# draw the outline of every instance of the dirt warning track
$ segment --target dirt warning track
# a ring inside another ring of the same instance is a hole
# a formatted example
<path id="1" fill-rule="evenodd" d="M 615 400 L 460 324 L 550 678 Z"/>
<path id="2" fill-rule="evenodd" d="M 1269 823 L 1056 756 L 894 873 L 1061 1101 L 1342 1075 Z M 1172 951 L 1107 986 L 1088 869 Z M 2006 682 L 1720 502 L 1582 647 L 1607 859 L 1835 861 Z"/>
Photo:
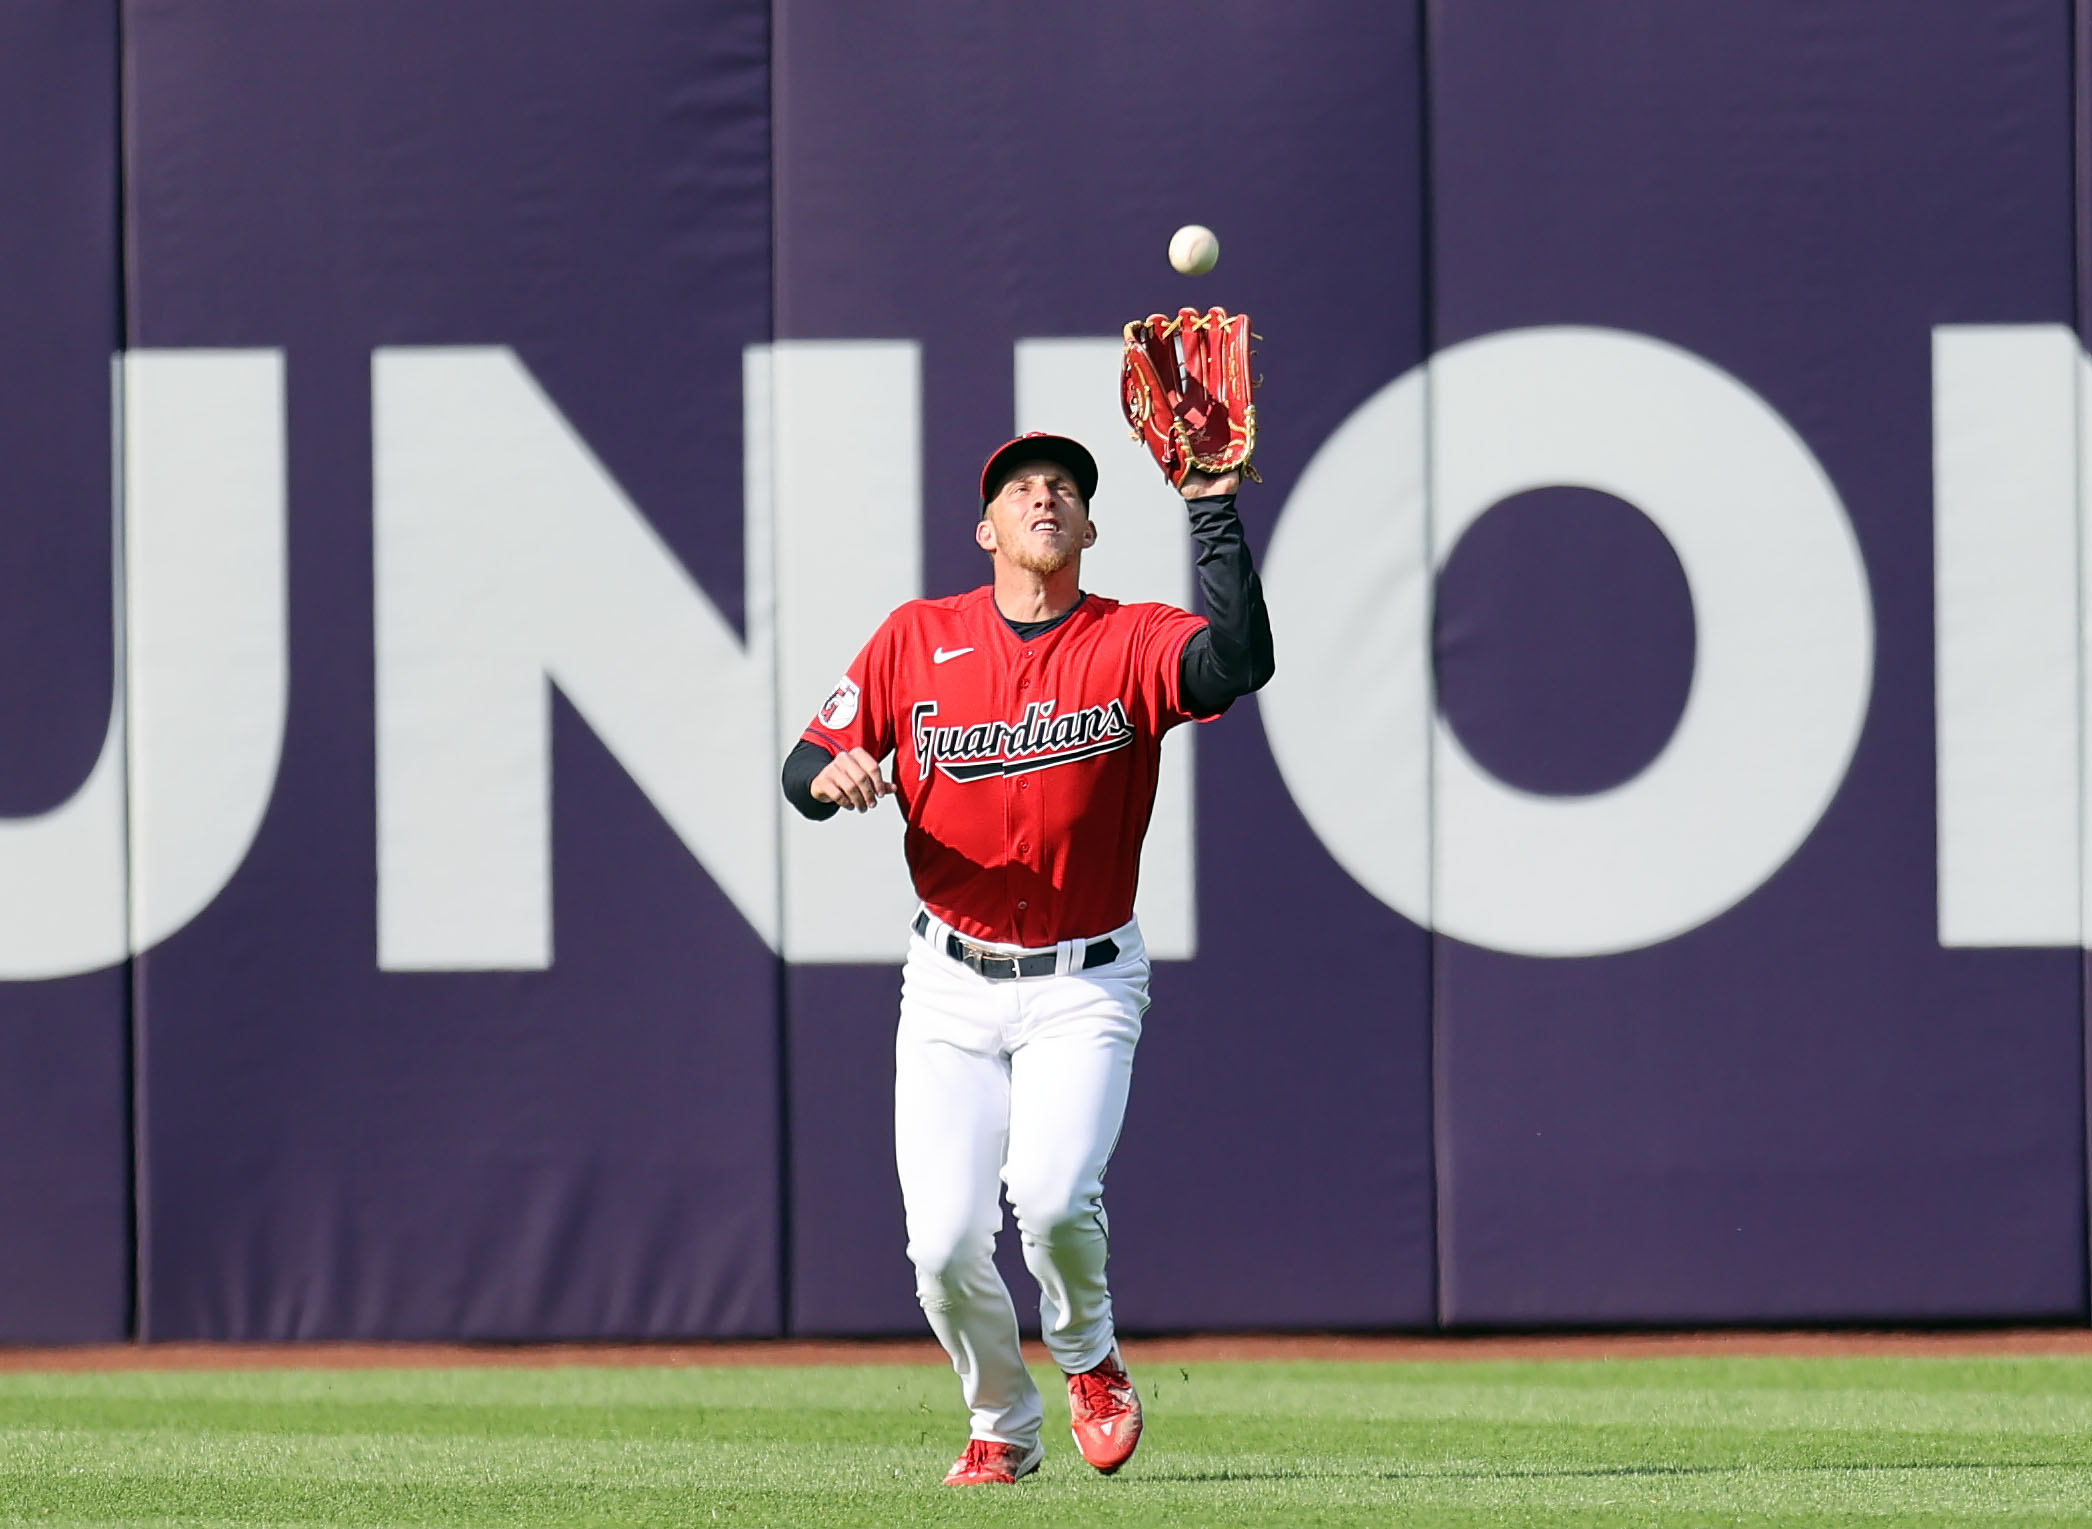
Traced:
<path id="1" fill-rule="evenodd" d="M 1533 1334 L 1271 1334 L 1163 1336 L 1125 1340 L 1131 1365 L 1249 1360 L 1395 1361 L 1572 1360 L 1697 1356 L 1909 1355 L 1913 1356 L 2092 1355 L 2092 1328 L 1849 1329 Z M 135 1343 L 61 1347 L 0 1347 L 0 1372 L 298 1368 L 384 1368 L 942 1364 L 945 1356 L 930 1339 L 776 1340 L 705 1343 L 556 1344 L 307 1342 L 303 1343 Z M 1043 1349 L 1028 1343 L 1028 1356 L 1046 1363 Z"/>

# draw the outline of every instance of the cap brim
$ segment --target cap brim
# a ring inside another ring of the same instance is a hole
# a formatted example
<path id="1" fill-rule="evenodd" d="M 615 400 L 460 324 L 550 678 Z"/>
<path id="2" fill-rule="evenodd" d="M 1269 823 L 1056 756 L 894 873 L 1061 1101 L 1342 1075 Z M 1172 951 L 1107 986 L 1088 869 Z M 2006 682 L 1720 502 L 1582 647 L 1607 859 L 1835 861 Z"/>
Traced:
<path id="1" fill-rule="evenodd" d="M 1063 467 L 1073 476 L 1086 505 L 1093 500 L 1098 481 L 1098 471 L 1094 458 L 1086 448 L 1071 438 L 1043 433 L 1020 436 L 998 449 L 987 461 L 981 475 L 981 498 L 984 505 L 990 500 L 1001 478 L 1009 469 L 1026 461 L 1045 460 Z"/>

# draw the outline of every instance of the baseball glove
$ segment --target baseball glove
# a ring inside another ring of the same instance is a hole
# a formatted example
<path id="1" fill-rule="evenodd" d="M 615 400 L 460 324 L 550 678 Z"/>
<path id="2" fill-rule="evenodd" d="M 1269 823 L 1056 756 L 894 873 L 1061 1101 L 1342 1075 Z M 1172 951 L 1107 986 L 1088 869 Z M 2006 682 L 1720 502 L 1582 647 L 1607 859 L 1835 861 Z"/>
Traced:
<path id="1" fill-rule="evenodd" d="M 1143 440 L 1173 485 L 1180 485 L 1192 469 L 1215 475 L 1239 470 L 1256 480 L 1250 461 L 1255 445 L 1255 414 L 1249 365 L 1251 334 L 1248 315 L 1231 315 L 1217 306 L 1202 314 L 1186 307 L 1171 319 L 1158 313 L 1125 325 L 1121 401 L 1135 440 Z"/>

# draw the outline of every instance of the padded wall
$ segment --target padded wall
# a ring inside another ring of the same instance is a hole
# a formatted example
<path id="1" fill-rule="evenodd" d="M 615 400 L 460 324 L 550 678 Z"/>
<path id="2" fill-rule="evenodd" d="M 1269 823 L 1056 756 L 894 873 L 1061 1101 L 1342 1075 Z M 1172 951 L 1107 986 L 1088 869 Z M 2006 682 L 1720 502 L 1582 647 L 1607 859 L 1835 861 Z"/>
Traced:
<path id="1" fill-rule="evenodd" d="M 972 537 L 980 461 L 1020 426 L 1077 429 L 1100 449 L 1099 546 L 1086 571 L 1095 587 L 1127 597 L 1187 599 L 1191 580 L 1180 518 L 1115 414 L 1116 335 L 1129 316 L 1219 301 L 1254 314 L 1262 335 L 1258 462 L 1267 481 L 1241 499 L 1252 542 L 1260 550 L 1315 444 L 1364 397 L 1420 360 L 1422 308 L 1418 19 L 1410 6 L 1221 7 L 1201 13 L 1201 54 L 1252 61 L 1219 110 L 1194 69 L 1155 68 L 1181 35 L 1177 7 L 1146 3 L 1095 10 L 1008 10 L 931 0 L 858 14 L 792 0 L 778 8 L 779 336 L 791 341 L 900 336 L 921 342 L 921 581 L 933 596 L 978 586 L 987 570 Z M 1288 801 L 1251 701 L 1168 744 L 1195 757 L 1192 893 L 1171 903 L 1151 835 L 1140 916 L 1163 953 L 1110 1189 L 1114 1296 L 1123 1321 L 1138 1327 L 1426 1325 L 1432 1317 L 1427 941 L 1346 879 Z M 889 1140 L 895 967 L 845 960 L 790 968 L 794 1326 L 814 1332 L 917 1329 Z M 1173 278 L 1158 257 L 1174 227 L 1200 217 L 1224 228 L 1223 279 Z M 1085 390 L 1059 403 L 1042 340 L 1102 347 Z M 870 629 L 837 636 L 818 680 L 782 701 L 787 726 L 801 726 Z M 1127 551 L 1160 534 L 1180 538 L 1148 563 Z"/>
<path id="2" fill-rule="evenodd" d="M 2092 423 L 2084 411 L 2086 366 L 2082 358 L 2075 373 L 2078 435 L 2075 464 L 2077 552 L 2076 582 L 2080 602 L 2071 631 L 2079 709 L 2078 763 L 2079 940 L 2084 948 L 2079 965 L 2084 1027 L 2081 1054 L 2086 1126 L 2081 1142 L 2088 1196 L 2092 1196 L 2092 937 L 2092 898 L 2085 893 L 2092 880 L 2092 835 L 2087 832 L 2087 806 L 2092 803 L 2092 753 L 2084 748 L 2087 720 L 2092 711 L 2092 666 L 2088 666 L 2082 637 L 2086 620 L 2086 515 L 2092 511 L 2092 487 L 2085 468 L 2092 462 Z M 2081 355 L 2092 342 L 2092 6 L 2081 2 L 2072 6 L 2071 54 L 2073 65 L 2072 139 L 2075 331 Z M 2092 1200 L 2084 1206 L 2086 1237 L 2092 1240 Z M 2088 1304 L 2092 1304 L 2092 1249 L 2088 1249 Z"/>
<path id="3" fill-rule="evenodd" d="M 1606 325 L 1686 348 L 1774 408 L 1828 476 L 1864 561 L 1872 657 L 1856 751 L 1798 850 L 1734 908 L 1651 947 L 1578 959 L 1530 959 L 1443 941 L 1439 961 L 1443 1316 L 1462 1324 L 2047 1318 L 2084 1313 L 2079 964 L 2068 949 L 1944 949 L 1934 892 L 1933 328 L 2068 321 L 2073 316 L 2070 21 L 2063 6 L 1851 3 L 1683 9 L 1655 3 L 1549 11 L 1483 3 L 1435 10 L 1432 41 L 1436 343 L 1442 354 L 1478 336 L 1529 325 Z M 1840 590 L 1766 497 L 1736 508 L 1786 538 L 1718 632 L 1701 572 L 1696 639 L 1681 634 L 1681 570 L 1638 513 L 1594 496 L 1495 508 L 1475 525 L 1438 618 L 1447 711 L 1461 746 L 1538 794 L 1623 788 L 1684 730 L 1685 688 L 1650 653 L 1698 641 L 1695 705 L 1727 706 L 1738 670 L 1831 621 Z M 1746 767 L 1752 733 L 1699 775 L 1699 812 L 1772 833 L 1761 807 L 1850 720 L 1834 685 L 1809 681 L 1812 713 L 1786 717 L 1781 759 Z M 1788 449 L 1768 444 L 1748 465 L 1650 433 L 1642 467 L 1693 451 L 1671 480 L 1711 499 Z M 1619 902 L 1632 879 L 1692 873 L 1614 839 L 1582 880 L 1592 900 Z M 1794 656 L 1817 676 L 1856 651 L 1842 638 Z M 1599 609 L 1561 577 L 1574 568 L 1598 582 Z M 1581 736 L 1601 718 L 1615 741 L 1608 755 Z M 1531 705 L 1534 663 L 1557 699 Z"/>
<path id="4" fill-rule="evenodd" d="M 592 10 L 490 3 L 273 8 L 206 2 L 130 7 L 132 345 L 280 348 L 287 370 L 289 718 L 266 820 L 227 888 L 140 962 L 145 1047 L 144 1334 L 156 1338 L 645 1336 L 769 1332 L 779 1324 L 776 969 L 762 941 L 599 737 L 605 727 L 629 740 L 688 699 L 678 653 L 634 643 L 599 660 L 553 633 L 559 683 L 524 676 L 548 729 L 511 738 L 475 784 L 512 822 L 527 820 L 543 769 L 551 778 L 549 969 L 518 969 L 532 958 L 529 900 L 453 937 L 452 971 L 405 928 L 394 970 L 379 968 L 374 811 L 374 349 L 397 347 L 396 466 L 404 484 L 440 457 L 459 496 L 436 505 L 485 515 L 482 542 L 423 546 L 401 530 L 401 607 L 431 580 L 504 594 L 564 575 L 562 546 L 528 518 L 545 473 L 566 474 L 674 615 L 712 606 L 729 634 L 743 627 L 742 351 L 769 333 L 768 26 L 760 3 L 621 4 L 611 25 Z M 430 941 L 469 893 L 445 893 L 440 817 L 400 850 L 431 893 Z M 430 774 L 484 740 L 416 733 Z M 426 348 L 511 347 L 527 381 L 500 359 Z M 501 479 L 526 446 L 544 472 Z M 660 537 L 658 546 L 633 531 L 620 492 Z M 423 637 L 473 651 L 471 629 Z"/>
<path id="5" fill-rule="evenodd" d="M 1257 318 L 1262 484 L 1242 499 L 1278 626 L 1272 688 L 1171 742 L 1140 909 L 1161 964 L 1111 1199 L 1119 1311 L 1134 1329 L 2083 1318 L 2087 1309 L 2085 434 L 2089 31 L 2065 6 L 1784 0 L 1750 7 L 1216 4 L 1199 12 L 1199 53 L 1243 62 L 1221 98 L 1191 83 L 1180 6 L 1019 10 L 920 0 L 855 13 L 809 0 L 254 7 L 213 0 L 34 1 L 0 16 L 5 374 L 0 393 L 0 806 L 0 1339 L 108 1339 L 132 1322 L 149 1338 L 596 1337 L 918 1331 L 890 1148 L 891 1037 L 908 897 L 892 820 L 802 825 L 777 802 L 777 757 L 885 609 L 979 583 L 973 474 L 1019 428 L 1081 433 L 1104 459 L 1091 585 L 1124 597 L 1191 599 L 1182 515 L 1114 417 L 1117 328 L 1147 310 L 1223 302 Z M 111 423 L 125 482 L 126 728 L 111 734 Z M 1220 272 L 1193 283 L 1162 268 L 1168 232 L 1195 218 L 1220 230 Z"/>
<path id="6" fill-rule="evenodd" d="M 0 539 L 0 790 L 6 860 L 0 882 L 0 1184 L 0 1341 L 102 1341 L 122 1336 L 130 1319 L 128 969 L 123 965 L 124 883 L 120 730 L 100 772 L 111 731 L 112 633 L 111 357 L 120 344 L 116 150 L 117 20 L 111 7 L 37 0 L 0 13 L 0 352 Z M 48 975 L 59 945 L 79 952 L 79 975 Z"/>

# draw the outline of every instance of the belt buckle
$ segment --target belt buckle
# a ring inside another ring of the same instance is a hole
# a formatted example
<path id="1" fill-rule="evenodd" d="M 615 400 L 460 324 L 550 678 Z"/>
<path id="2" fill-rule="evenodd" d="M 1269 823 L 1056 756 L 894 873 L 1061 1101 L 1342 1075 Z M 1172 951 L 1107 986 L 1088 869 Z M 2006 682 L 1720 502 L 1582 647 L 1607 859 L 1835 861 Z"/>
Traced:
<path id="1" fill-rule="evenodd" d="M 960 962 L 985 978 L 989 975 L 985 969 L 987 963 L 998 958 L 991 952 L 954 933 L 950 938 L 957 948 L 957 957 Z"/>
<path id="2" fill-rule="evenodd" d="M 989 981 L 1012 980 L 1024 975 L 1023 961 L 1043 956 L 1053 959 L 1052 951 L 1035 952 L 1030 956 L 994 951 L 978 944 L 955 932 L 948 934 L 947 953 Z M 990 972 L 989 965 L 1000 967 L 1002 971 Z"/>

